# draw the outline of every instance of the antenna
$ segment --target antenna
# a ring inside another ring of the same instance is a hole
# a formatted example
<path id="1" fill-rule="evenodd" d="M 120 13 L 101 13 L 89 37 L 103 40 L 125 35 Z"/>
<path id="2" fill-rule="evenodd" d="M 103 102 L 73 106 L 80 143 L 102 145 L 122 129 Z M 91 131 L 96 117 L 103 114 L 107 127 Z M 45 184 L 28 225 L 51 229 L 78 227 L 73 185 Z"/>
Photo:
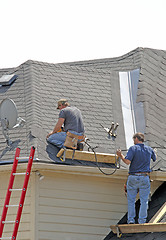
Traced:
<path id="1" fill-rule="evenodd" d="M 25 120 L 19 117 L 18 118 L 18 114 L 16 106 L 13 100 L 7 98 L 3 100 L 0 105 L 0 117 L 2 129 L 2 132 L 6 140 L 8 146 L 9 144 L 9 147 L 12 143 L 12 142 L 9 137 L 9 130 L 14 129 L 18 127 L 22 127 L 24 125 L 25 121 Z"/>

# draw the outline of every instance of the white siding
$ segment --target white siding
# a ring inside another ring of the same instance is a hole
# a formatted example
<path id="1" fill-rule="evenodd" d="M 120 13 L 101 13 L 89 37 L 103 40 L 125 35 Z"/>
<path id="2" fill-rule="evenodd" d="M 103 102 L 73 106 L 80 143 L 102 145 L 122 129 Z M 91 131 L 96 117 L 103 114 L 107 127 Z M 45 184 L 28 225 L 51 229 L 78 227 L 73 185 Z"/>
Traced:
<path id="1" fill-rule="evenodd" d="M 45 178 L 41 181 L 39 181 L 39 199 L 36 200 L 39 202 L 39 212 L 38 219 L 39 217 L 38 227 L 39 225 L 38 239 L 43 240 L 100 240 L 110 232 L 110 225 L 117 223 L 126 212 L 127 210 L 127 201 L 123 191 L 123 181 L 116 180 L 112 180 L 109 178 L 96 177 L 54 173 L 56 174 L 45 174 Z"/>
<path id="2" fill-rule="evenodd" d="M 101 174 L 94 176 L 77 173 L 73 174 L 74 172 L 72 166 L 68 172 L 59 172 L 55 169 L 45 170 L 46 165 L 42 165 L 41 173 L 46 177 L 43 180 L 39 181 L 39 176 L 35 175 L 36 168 L 31 174 L 20 224 L 18 233 L 17 240 L 95 240 L 102 240 L 110 231 L 110 225 L 115 224 L 122 218 L 127 211 L 127 200 L 124 194 L 123 187 L 125 180 L 117 176 L 113 179 L 111 175 L 107 177 Z M 0 214 L 2 212 L 10 175 L 9 166 L 7 172 L 1 169 L 0 176 Z M 20 192 L 13 192 L 10 204 L 18 204 L 20 199 Z M 13 225 L 5 225 L 3 237 L 11 236 L 13 231 Z M 16 216 L 17 208 L 9 208 L 8 213 L 8 220 L 15 220 Z M 16 176 L 14 187 L 18 188 L 22 188 L 24 176 Z M 152 193 L 162 183 L 158 181 L 152 181 Z"/>

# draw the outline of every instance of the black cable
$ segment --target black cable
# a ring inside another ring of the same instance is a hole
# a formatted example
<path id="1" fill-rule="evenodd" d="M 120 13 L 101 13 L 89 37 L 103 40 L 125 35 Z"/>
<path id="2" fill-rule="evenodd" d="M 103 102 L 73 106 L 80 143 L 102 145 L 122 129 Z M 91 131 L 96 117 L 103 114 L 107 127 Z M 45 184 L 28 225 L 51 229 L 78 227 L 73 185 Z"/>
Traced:
<path id="1" fill-rule="evenodd" d="M 111 173 L 107 173 L 103 171 L 99 165 L 98 161 L 97 160 L 97 156 L 95 150 L 93 150 L 97 147 L 92 148 L 90 144 L 86 142 L 84 142 L 88 145 L 89 149 L 91 149 L 95 156 L 95 158 L 96 164 L 100 172 L 106 175 L 113 175 L 117 170 L 117 158 L 115 153 L 115 161 L 116 159 L 115 163 L 116 162 L 115 166 L 115 170 Z"/>
<path id="2" fill-rule="evenodd" d="M 115 170 L 111 173 L 107 173 L 102 170 L 99 165 L 97 160 L 97 156 L 95 151 L 93 151 L 95 155 L 95 158 L 97 166 L 101 173 L 105 174 L 106 175 L 112 175 L 116 172 L 117 168 L 117 162 L 116 153 L 115 156 L 116 162 L 115 166 Z"/>

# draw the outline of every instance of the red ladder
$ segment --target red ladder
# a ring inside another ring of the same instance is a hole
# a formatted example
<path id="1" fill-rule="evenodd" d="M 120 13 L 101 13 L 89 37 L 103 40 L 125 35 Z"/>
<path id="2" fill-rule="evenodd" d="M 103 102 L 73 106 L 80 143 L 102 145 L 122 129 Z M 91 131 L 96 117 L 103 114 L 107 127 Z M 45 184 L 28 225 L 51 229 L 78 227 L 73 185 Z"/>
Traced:
<path id="1" fill-rule="evenodd" d="M 9 239 L 16 240 L 16 238 L 20 221 L 23 207 L 26 193 L 30 175 L 31 169 L 35 151 L 35 147 L 32 147 L 30 153 L 27 168 L 26 173 L 16 173 L 20 152 L 20 148 L 17 148 L 16 151 L 12 169 L 11 173 L 8 187 L 4 205 L 2 213 L 2 215 L 0 223 L 0 239 Z M 17 206 L 18 208 L 17 215 L 15 221 L 5 221 L 6 219 L 8 208 L 11 206 Z M 19 190 L 22 191 L 20 199 L 19 205 L 9 205 L 10 200 L 11 196 L 11 192 L 15 190 Z M 2 235 L 5 223 L 14 223 L 14 228 L 13 232 L 12 237 L 2 237 Z M 25 177 L 23 187 L 22 189 L 13 189 L 14 180 L 16 175 L 22 175 L 25 174 Z"/>

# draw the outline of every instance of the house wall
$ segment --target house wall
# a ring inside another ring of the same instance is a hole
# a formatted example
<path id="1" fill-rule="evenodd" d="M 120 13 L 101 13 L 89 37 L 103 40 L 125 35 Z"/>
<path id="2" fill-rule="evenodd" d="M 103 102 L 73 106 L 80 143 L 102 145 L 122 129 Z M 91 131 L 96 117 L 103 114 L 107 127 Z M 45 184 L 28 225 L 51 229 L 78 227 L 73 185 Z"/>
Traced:
<path id="1" fill-rule="evenodd" d="M 63 166 L 61 170 L 56 169 L 58 166 L 54 170 L 50 170 L 45 171 L 43 167 L 40 171 L 43 176 L 44 174 L 44 179 L 40 181 L 38 176 L 36 178 L 36 203 L 38 203 L 36 206 L 36 240 L 94 240 L 102 240 L 110 231 L 110 225 L 115 224 L 127 213 L 127 199 L 124 193 L 123 186 L 127 177 L 126 171 L 121 177 L 117 173 L 113 175 L 107 176 L 100 173 L 98 169 L 92 170 L 86 169 L 82 172 L 77 169 L 83 169 L 83 167 L 76 168 L 69 166 L 67 171 L 67 166 Z M 153 193 L 162 182 L 154 180 L 151 184 L 151 192 Z"/>
<path id="2" fill-rule="evenodd" d="M 37 221 L 38 231 L 36 239 L 41 240 L 95 240 L 101 240 L 110 230 L 110 225 L 117 223 L 126 212 L 127 210 L 127 201 L 123 191 L 123 180 L 102 177 L 98 177 L 76 174 L 42 172 L 45 177 L 42 181 L 38 181 L 38 190 L 36 200 L 39 203 L 38 208 Z"/>
<path id="3" fill-rule="evenodd" d="M 126 179 L 126 172 L 123 176 L 119 176 L 118 173 L 110 176 L 106 176 L 102 174 L 95 168 L 89 168 L 65 166 L 52 165 L 52 169 L 49 165 L 43 164 L 42 166 L 33 164 L 32 171 L 29 182 L 18 233 L 17 240 L 88 240 L 102 240 L 110 231 L 110 225 L 116 224 L 124 215 L 127 211 L 127 200 L 124 194 L 123 185 Z M 10 176 L 11 166 L 0 166 L 0 214 L 2 211 Z M 8 237 L 12 236 L 13 228 L 13 224 L 5 224 L 3 237 Z M 17 211 L 17 208 L 11 207 L 8 211 L 7 220 L 15 220 Z M 22 188 L 24 180 L 24 176 L 16 176 L 14 186 L 14 188 Z M 20 192 L 12 192 L 11 200 L 10 204 L 18 204 L 20 199 Z M 162 182 L 155 180 L 152 183 L 152 194 Z M 22 164 L 18 166 L 18 171 L 25 172 L 26 164 Z M 40 180 L 38 175 L 36 174 L 36 170 L 39 170 L 44 177 L 44 179 Z"/>

